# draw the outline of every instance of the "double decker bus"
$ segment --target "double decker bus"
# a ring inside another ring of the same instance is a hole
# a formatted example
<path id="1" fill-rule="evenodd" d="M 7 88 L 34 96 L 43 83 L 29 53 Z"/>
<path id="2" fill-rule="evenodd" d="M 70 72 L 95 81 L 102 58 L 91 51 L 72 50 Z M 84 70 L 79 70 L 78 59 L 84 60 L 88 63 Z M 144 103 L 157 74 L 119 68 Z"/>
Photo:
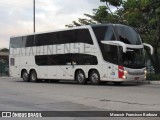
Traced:
<path id="1" fill-rule="evenodd" d="M 99 25 L 92 25 L 70 28 L 64 30 L 60 30 L 40 33 L 36 33 L 25 35 L 11 37 L 10 42 L 10 53 L 9 57 L 10 65 L 10 76 L 15 77 L 21 77 L 25 81 L 37 82 L 37 81 L 42 79 L 59 80 L 76 80 L 80 84 L 85 84 L 89 81 L 93 84 L 99 84 L 104 81 L 111 81 L 118 84 L 127 81 L 141 81 L 146 79 L 146 70 L 145 63 L 144 46 L 149 47 L 152 55 L 153 53 L 153 47 L 150 45 L 142 42 L 141 38 L 137 31 L 133 28 L 129 26 L 118 24 L 101 24 Z"/>

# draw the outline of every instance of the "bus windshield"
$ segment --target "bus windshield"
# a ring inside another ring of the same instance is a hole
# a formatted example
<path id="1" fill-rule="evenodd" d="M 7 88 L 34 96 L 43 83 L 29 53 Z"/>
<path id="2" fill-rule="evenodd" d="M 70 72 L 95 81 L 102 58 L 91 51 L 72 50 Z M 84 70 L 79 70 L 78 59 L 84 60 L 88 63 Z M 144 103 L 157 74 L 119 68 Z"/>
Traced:
<path id="1" fill-rule="evenodd" d="M 138 33 L 131 27 L 123 25 L 116 25 L 114 26 L 117 37 L 118 40 L 126 44 L 139 45 L 141 45 L 142 44 L 141 39 Z"/>
<path id="2" fill-rule="evenodd" d="M 144 68 L 145 66 L 145 62 L 144 53 L 143 49 L 128 49 L 128 50 L 125 54 L 121 49 L 120 60 L 120 65 L 124 66 L 125 67 L 139 69 L 140 68 Z"/>
<path id="3" fill-rule="evenodd" d="M 127 49 L 127 50 L 124 54 L 122 47 L 117 45 L 109 44 L 102 43 L 101 41 L 120 41 L 126 44 L 135 45 L 140 45 L 142 44 L 140 36 L 133 28 L 128 26 L 122 25 L 116 24 L 118 25 L 113 25 L 113 28 L 111 25 L 105 26 L 106 25 L 92 26 L 92 27 L 96 37 L 102 53 L 103 57 L 105 61 L 119 65 L 121 65 L 125 67 L 132 68 L 136 69 L 145 67 L 144 55 L 144 51 L 142 48 L 138 49 Z"/>
<path id="4" fill-rule="evenodd" d="M 125 54 L 121 49 L 120 49 L 119 53 L 120 52 L 119 56 L 120 54 L 119 61 L 121 63 L 118 63 L 124 66 L 124 67 L 133 68 L 141 68 L 145 67 L 144 50 L 142 49 L 127 49 L 127 51 Z M 140 36 L 133 28 L 128 26 L 122 25 L 115 25 L 114 27 L 116 34 L 118 40 L 126 44 L 136 45 L 140 45 L 142 44 Z"/>

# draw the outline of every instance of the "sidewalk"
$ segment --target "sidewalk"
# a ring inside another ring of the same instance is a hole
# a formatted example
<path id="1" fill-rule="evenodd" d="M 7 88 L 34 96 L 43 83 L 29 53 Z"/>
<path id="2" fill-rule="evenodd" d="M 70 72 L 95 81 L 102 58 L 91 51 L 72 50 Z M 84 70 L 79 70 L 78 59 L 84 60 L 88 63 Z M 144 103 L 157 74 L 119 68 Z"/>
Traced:
<path id="1" fill-rule="evenodd" d="M 139 83 L 147 84 L 160 85 L 160 81 L 155 81 L 157 80 L 153 81 L 155 80 L 149 80 L 151 81 L 147 80 L 145 81 L 140 81 Z"/>
<path id="2" fill-rule="evenodd" d="M 147 80 L 148 84 L 160 85 L 160 81 L 148 81 Z"/>

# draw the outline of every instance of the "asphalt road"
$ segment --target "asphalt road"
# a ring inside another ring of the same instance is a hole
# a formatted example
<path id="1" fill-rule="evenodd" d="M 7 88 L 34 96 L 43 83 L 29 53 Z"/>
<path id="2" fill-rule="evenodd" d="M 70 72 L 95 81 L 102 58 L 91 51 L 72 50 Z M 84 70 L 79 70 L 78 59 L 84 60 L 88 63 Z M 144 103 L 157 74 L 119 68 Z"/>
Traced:
<path id="1" fill-rule="evenodd" d="M 74 82 L 70 82 L 50 83 L 46 82 L 36 83 L 24 82 L 20 79 L 10 78 L 0 78 L 0 111 L 160 111 L 160 85 L 142 84 L 128 83 L 117 86 L 110 83 L 105 85 L 96 86 L 90 85 L 80 85 Z M 70 120 L 79 120 L 83 118 L 64 118 Z M 88 120 L 93 119 L 97 120 L 97 118 L 84 118 Z M 138 120 L 144 119 L 144 120 L 152 118 L 138 118 Z M 160 118 L 155 118 L 153 119 L 157 120 Z M 63 118 L 55 118 L 58 119 L 65 119 Z M 105 118 L 98 118 L 103 120 Z M 113 118 L 119 120 L 120 118 Z M 134 118 L 127 118 L 131 120 Z"/>

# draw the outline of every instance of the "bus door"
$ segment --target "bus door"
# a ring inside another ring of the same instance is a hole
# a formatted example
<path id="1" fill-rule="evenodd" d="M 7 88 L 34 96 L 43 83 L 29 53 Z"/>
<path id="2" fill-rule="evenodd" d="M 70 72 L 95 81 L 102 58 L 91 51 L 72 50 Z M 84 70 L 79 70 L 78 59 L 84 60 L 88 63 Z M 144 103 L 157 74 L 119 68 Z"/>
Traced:
<path id="1" fill-rule="evenodd" d="M 19 64 L 19 57 L 11 57 L 10 60 L 10 74 L 11 76 L 14 75 L 14 77 L 20 77 L 20 73 Z"/>

